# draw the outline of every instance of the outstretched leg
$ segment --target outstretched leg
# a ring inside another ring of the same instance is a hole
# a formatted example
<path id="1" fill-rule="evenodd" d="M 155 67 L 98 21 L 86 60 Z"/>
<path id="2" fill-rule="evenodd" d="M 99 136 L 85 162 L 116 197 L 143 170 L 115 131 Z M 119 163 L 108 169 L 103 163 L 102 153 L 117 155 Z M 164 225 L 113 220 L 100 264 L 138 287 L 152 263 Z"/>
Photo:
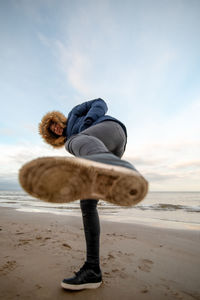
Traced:
<path id="1" fill-rule="evenodd" d="M 121 158 L 125 150 L 126 144 L 127 139 L 124 132 L 122 128 L 117 122 L 107 121 L 90 127 L 79 134 L 75 135 L 68 139 L 65 145 L 66 150 L 72 154 L 79 157 L 88 155 L 104 153 L 112 153 Z"/>

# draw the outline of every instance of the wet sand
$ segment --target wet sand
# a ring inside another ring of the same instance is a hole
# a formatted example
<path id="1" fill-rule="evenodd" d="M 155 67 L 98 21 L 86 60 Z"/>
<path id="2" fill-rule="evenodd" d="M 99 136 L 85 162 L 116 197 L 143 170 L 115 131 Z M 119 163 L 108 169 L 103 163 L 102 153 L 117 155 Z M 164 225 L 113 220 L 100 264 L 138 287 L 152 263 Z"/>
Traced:
<path id="1" fill-rule="evenodd" d="M 154 300 L 167 299 L 178 299 L 189 300 L 200 299 L 200 230 L 180 230 L 168 228 L 147 226 L 140 224 L 128 224 L 101 220 L 101 266 L 103 277 L 103 283 L 100 288 L 94 290 L 68 291 L 62 289 L 59 284 L 63 278 L 72 276 L 74 271 L 78 271 L 85 260 L 85 245 L 84 234 L 81 216 L 64 216 L 47 213 L 31 213 L 19 212 L 13 209 L 0 208 L 0 246 L 1 250 L 0 265 L 0 299 L 92 299 L 100 299 L 105 300 L 116 299 L 131 300 L 150 299 Z"/>

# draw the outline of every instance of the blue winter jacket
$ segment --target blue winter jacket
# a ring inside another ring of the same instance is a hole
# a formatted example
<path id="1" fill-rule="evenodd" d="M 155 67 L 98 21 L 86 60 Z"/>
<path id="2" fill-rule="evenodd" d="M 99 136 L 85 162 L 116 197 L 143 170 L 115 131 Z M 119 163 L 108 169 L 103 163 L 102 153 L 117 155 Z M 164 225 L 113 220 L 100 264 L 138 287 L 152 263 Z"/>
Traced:
<path id="1" fill-rule="evenodd" d="M 67 139 L 71 137 L 73 135 L 77 134 L 93 125 L 106 121 L 114 121 L 120 124 L 122 127 L 127 137 L 127 133 L 126 128 L 124 124 L 118 120 L 110 116 L 106 115 L 106 113 L 108 109 L 107 105 L 103 99 L 99 98 L 89 101 L 88 101 L 76 106 L 72 109 L 68 115 L 67 122 L 66 133 Z"/>

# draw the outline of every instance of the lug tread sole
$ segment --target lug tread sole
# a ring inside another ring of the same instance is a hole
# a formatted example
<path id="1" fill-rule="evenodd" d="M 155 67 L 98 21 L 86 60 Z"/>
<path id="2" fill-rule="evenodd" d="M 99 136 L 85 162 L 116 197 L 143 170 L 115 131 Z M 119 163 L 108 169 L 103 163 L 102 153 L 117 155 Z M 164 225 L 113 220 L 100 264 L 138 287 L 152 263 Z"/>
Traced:
<path id="1" fill-rule="evenodd" d="M 40 157 L 25 164 L 19 171 L 19 181 L 24 190 L 31 195 L 44 201 L 56 203 L 66 203 L 81 199 L 101 199 L 120 206 L 131 206 L 136 204 L 142 200 L 147 193 L 148 187 L 148 182 L 136 171 L 124 167 L 106 164 L 93 161 L 86 159 L 74 157 Z"/>

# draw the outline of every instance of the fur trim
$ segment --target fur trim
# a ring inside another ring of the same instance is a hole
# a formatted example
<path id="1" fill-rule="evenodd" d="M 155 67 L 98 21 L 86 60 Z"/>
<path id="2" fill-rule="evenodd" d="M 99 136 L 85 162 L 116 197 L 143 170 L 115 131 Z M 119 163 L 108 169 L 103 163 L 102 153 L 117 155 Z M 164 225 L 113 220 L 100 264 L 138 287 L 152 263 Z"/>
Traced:
<path id="1" fill-rule="evenodd" d="M 63 128 L 65 128 L 66 127 L 67 119 L 61 112 L 57 111 L 54 111 L 46 113 L 39 124 L 39 133 L 42 137 L 44 141 L 52 146 L 52 147 L 57 148 L 64 146 L 64 145 L 66 141 L 66 136 L 62 135 L 64 136 L 55 137 L 53 133 L 51 133 L 49 128 L 52 121 L 53 122 L 57 123 Z"/>

